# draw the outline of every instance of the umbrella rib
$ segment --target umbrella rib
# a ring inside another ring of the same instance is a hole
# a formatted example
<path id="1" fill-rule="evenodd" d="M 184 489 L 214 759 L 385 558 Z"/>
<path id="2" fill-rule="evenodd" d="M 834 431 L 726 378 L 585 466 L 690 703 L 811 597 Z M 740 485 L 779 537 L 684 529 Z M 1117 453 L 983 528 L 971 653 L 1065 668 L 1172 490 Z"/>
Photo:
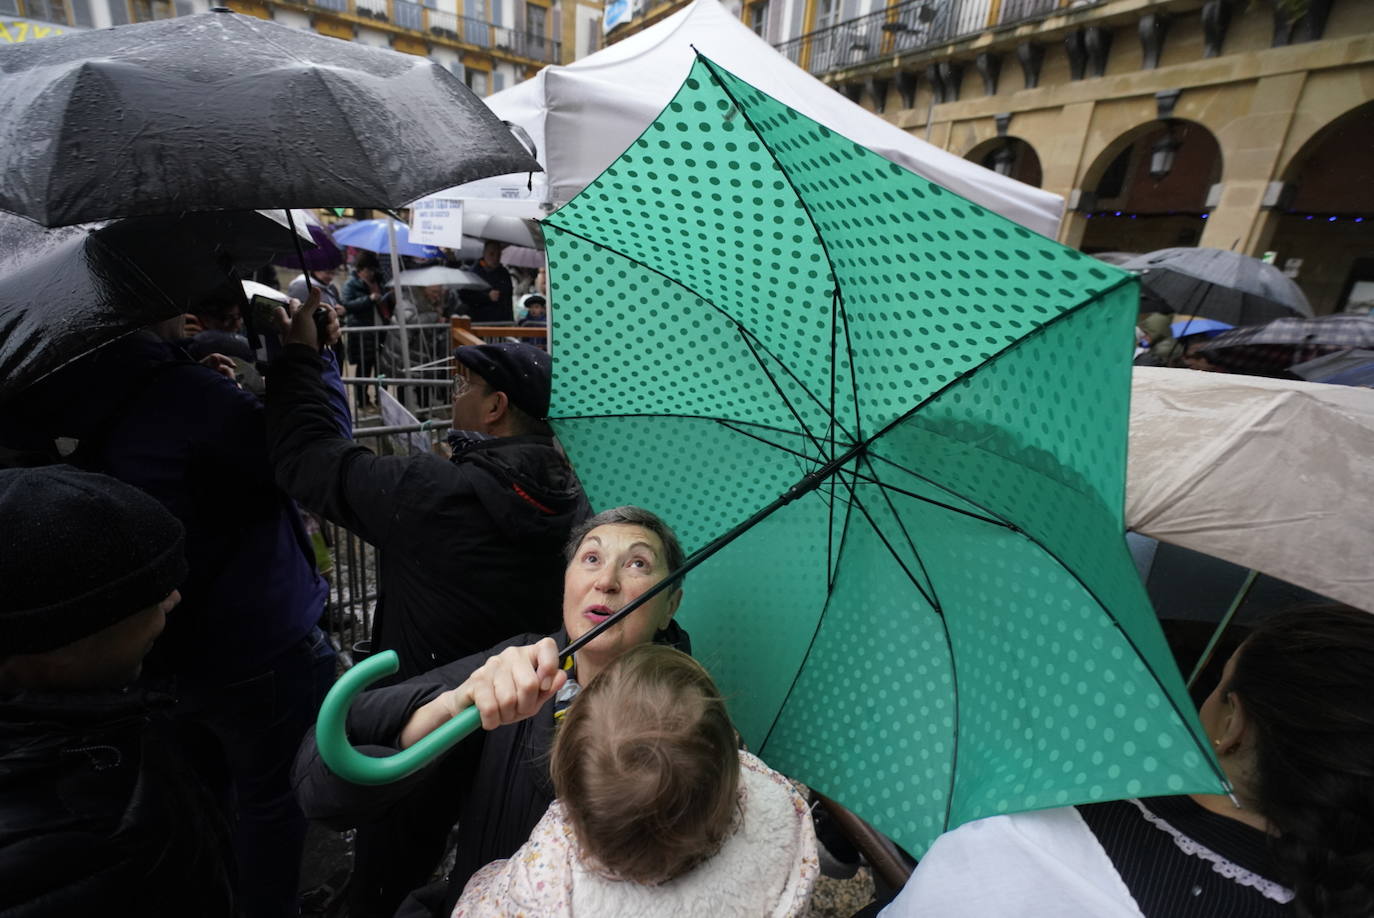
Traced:
<path id="1" fill-rule="evenodd" d="M 542 223 L 596 247 L 616 255 L 657 275 L 685 291 L 717 312 L 738 330 L 742 337 L 755 340 L 762 351 L 776 363 L 811 400 L 823 412 L 847 435 L 848 431 L 837 422 L 832 411 L 828 411 L 824 403 L 790 368 L 744 325 L 727 311 L 678 279 L 614 247 L 600 243 L 562 225 L 549 218 L 545 218 Z M 763 373 L 773 382 L 771 374 L 764 368 Z"/>
<path id="2" fill-rule="evenodd" d="M 829 409 L 830 423 L 827 435 L 833 439 L 835 426 L 836 374 L 837 368 L 836 359 L 837 341 L 836 328 L 839 300 L 838 289 L 832 289 L 831 325 L 830 346 L 829 385 Z"/>
<path id="3" fill-rule="evenodd" d="M 819 230 L 818 224 L 807 202 L 757 125 L 722 79 L 714 63 L 694 48 L 697 58 L 703 63 L 718 86 L 749 125 L 750 129 L 773 160 L 779 172 L 791 188 L 800 205 L 806 213 L 808 221 L 816 232 L 816 238 L 826 259 L 834 292 L 837 296 L 839 291 L 833 260 L 827 245 Z M 834 333 L 832 322 L 832 338 Z"/>
<path id="4" fill-rule="evenodd" d="M 914 542 L 892 500 L 891 495 L 887 489 L 882 488 L 880 483 L 879 490 L 890 511 L 897 523 L 899 529 L 917 563 L 920 567 L 921 573 L 930 588 L 931 596 L 933 600 L 932 604 L 937 612 L 943 616 L 942 606 L 939 602 L 934 583 Z M 872 464 L 866 453 L 860 459 L 869 468 L 875 479 L 877 472 L 872 470 Z M 947 509 L 953 509 L 943 505 L 939 505 Z"/>
<path id="5" fill-rule="evenodd" d="M 761 370 L 785 406 L 807 438 L 814 444 L 819 452 L 824 450 L 821 442 L 802 418 L 791 401 L 778 384 L 772 373 L 770 373 L 755 346 L 754 337 L 741 325 L 737 324 L 737 328 L 745 344 Z M 832 413 L 830 422 L 833 426 L 834 420 Z"/>
<path id="6" fill-rule="evenodd" d="M 616 420 L 630 418 L 688 420 L 708 421 L 728 426 L 750 427 L 798 437 L 803 437 L 803 433 L 785 428 L 755 422 L 704 415 L 657 413 L 641 412 L 643 413 L 626 413 L 583 415 L 559 415 L 546 418 L 552 422 L 590 420 Z M 788 449 L 779 445 L 779 449 Z"/>
<path id="7" fill-rule="evenodd" d="M 846 352 L 849 359 L 850 373 L 850 386 L 854 404 L 856 432 L 855 440 L 862 440 L 862 425 L 857 384 L 850 327 L 843 297 L 839 292 L 837 283 L 836 295 L 839 301 L 840 316 L 843 320 L 845 338 Z"/>
<path id="8" fill-rule="evenodd" d="M 987 523 L 1019 532 L 1018 527 L 1007 521 L 991 516 L 984 516 L 899 487 L 879 479 L 875 472 L 871 475 L 866 475 L 856 470 L 850 473 L 867 483 L 874 485 L 886 491 L 894 492 L 921 502 Z M 715 419 L 717 423 L 740 434 L 804 460 L 815 463 L 817 459 L 799 451 L 738 428 L 734 426 L 740 422 Z M 941 487 L 919 475 L 892 463 L 897 468 L 936 487 Z M 771 430 L 781 430 L 776 428 L 763 428 Z"/>
<path id="9" fill-rule="evenodd" d="M 832 402 L 830 408 L 830 418 L 835 419 L 833 399 L 834 377 L 836 366 L 833 356 L 835 345 L 837 318 L 834 305 L 838 302 L 839 316 L 844 316 L 843 299 L 840 289 L 834 262 L 817 220 L 805 198 L 752 117 L 725 83 L 713 62 L 694 48 L 697 57 L 705 66 L 716 84 L 728 98 L 747 123 L 755 136 L 774 162 L 779 173 L 788 184 L 816 234 L 817 242 L 826 260 L 832 285 L 832 322 L 831 333 L 832 347 L 831 376 Z M 851 383 L 855 404 L 855 418 L 856 432 L 853 440 L 862 440 L 858 400 L 857 386 L 852 369 L 852 346 L 849 340 L 848 323 L 845 317 L 846 346 L 850 349 Z"/>
<path id="10" fill-rule="evenodd" d="M 781 719 L 782 714 L 796 688 L 807 662 L 812 654 L 826 615 L 825 607 L 823 607 L 814 627 L 810 640 L 788 688 L 777 708 L 769 727 L 759 745 L 760 752 L 766 747 Z M 851 516 L 846 515 L 845 528 L 840 540 L 842 548 L 847 538 Z M 828 589 L 825 606 L 828 607 L 832 594 Z"/>
<path id="11" fill-rule="evenodd" d="M 958 689 L 957 665 L 952 637 L 945 614 L 934 596 L 926 594 L 874 521 L 857 494 L 853 494 L 852 499 L 885 546 L 935 612 L 940 622 L 945 641 L 951 674 L 952 696 L 952 721 L 950 782 L 946 800 L 946 808 L 942 831 L 948 830 L 955 790 L 960 729 L 960 697 Z M 925 568 L 913 544 L 912 548 L 924 573 Z M 933 594 L 933 581 L 930 585 Z"/>

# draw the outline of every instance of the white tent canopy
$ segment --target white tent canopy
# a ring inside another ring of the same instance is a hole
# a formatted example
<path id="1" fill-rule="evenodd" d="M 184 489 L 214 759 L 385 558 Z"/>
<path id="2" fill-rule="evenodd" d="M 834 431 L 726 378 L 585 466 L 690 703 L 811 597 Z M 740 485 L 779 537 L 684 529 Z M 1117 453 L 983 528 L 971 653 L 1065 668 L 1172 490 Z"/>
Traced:
<path id="1" fill-rule="evenodd" d="M 1002 176 L 933 146 L 855 104 L 786 59 L 714 0 L 698 0 L 656 25 L 571 64 L 546 67 L 532 78 L 485 100 L 498 116 L 523 128 L 534 142 L 546 175 L 534 175 L 532 191 L 526 174 L 487 179 L 441 193 L 448 197 L 525 199 L 560 206 L 596 178 L 663 110 L 687 77 L 697 50 L 726 69 L 803 114 L 887 158 L 1034 231 L 1054 237 L 1063 211 L 1063 198 Z"/>

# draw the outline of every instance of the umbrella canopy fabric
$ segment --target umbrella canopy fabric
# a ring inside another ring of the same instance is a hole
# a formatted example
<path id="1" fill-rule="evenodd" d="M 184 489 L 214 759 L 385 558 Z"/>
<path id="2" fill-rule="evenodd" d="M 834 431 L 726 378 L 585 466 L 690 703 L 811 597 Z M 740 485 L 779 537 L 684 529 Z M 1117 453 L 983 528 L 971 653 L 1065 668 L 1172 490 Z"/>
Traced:
<path id="1" fill-rule="evenodd" d="M 379 253 L 390 253 L 390 238 L 386 219 L 371 219 L 354 223 L 334 231 L 333 240 L 338 245 L 350 246 Z M 438 247 L 409 243 L 409 226 L 397 221 L 395 226 L 398 254 L 424 258 L 439 258 L 444 255 Z"/>
<path id="2" fill-rule="evenodd" d="M 207 213 L 128 219 L 101 225 L 46 230 L 25 219 L 0 214 L 0 400 L 9 397 L 62 366 L 137 329 L 188 311 L 200 298 L 237 289 L 235 269 L 248 270 L 265 264 L 279 251 L 293 247 L 290 230 L 250 210 L 242 213 Z"/>
<path id="3" fill-rule="evenodd" d="M 16 45 L 0 56 L 0 207 L 52 226 L 116 217 L 202 210 L 326 206 L 396 207 L 437 189 L 487 176 L 539 168 L 492 112 L 442 65 L 426 58 L 339 40 L 229 11 L 214 12 L 67 35 L 60 41 Z"/>
<path id="4" fill-rule="evenodd" d="M 1170 327 L 1173 337 L 1178 338 L 1189 337 L 1195 335 L 1206 335 L 1214 337 L 1222 332 L 1230 330 L 1233 326 L 1227 323 L 1211 319 L 1189 317 L 1172 323 Z"/>
<path id="5" fill-rule="evenodd" d="M 1260 571 L 1337 600 L 1374 612 L 1374 568 L 1366 560 L 1374 539 L 1374 445 L 1374 401 L 1366 392 L 1341 386 L 1166 368 L 1136 368 L 1134 372 L 1126 517 L 1129 527 L 1146 535 Z"/>
<path id="6" fill-rule="evenodd" d="M 502 250 L 501 261 L 504 265 L 533 269 L 540 269 L 546 266 L 545 256 L 542 251 L 531 248 L 516 246 L 509 246 Z"/>
<path id="7" fill-rule="evenodd" d="M 1158 250 L 1125 262 L 1120 267 L 1141 273 L 1143 289 L 1164 301 L 1174 312 L 1215 319 L 1235 326 L 1253 324 L 1287 316 L 1313 316 L 1312 308 L 1297 284 L 1275 267 L 1252 257 L 1220 249 L 1183 247 Z"/>
<path id="8" fill-rule="evenodd" d="M 1265 325 L 1237 328 L 1219 335 L 1202 348 L 1202 353 L 1211 361 L 1228 369 L 1239 371 L 1279 371 L 1338 350 L 1374 347 L 1374 316 L 1338 314 L 1305 319 L 1293 318 L 1277 319 Z"/>
<path id="9" fill-rule="evenodd" d="M 438 266 L 403 271 L 398 275 L 397 282 L 402 286 L 422 287 L 435 286 L 442 286 L 460 289 L 487 289 L 490 285 L 474 274 L 463 270 Z"/>
<path id="10" fill-rule="evenodd" d="M 278 256 L 273 263 L 279 266 L 314 271 L 335 269 L 344 263 L 343 254 L 323 227 L 316 224 L 304 225 L 316 247 L 303 251 L 304 261 L 294 253 Z"/>
<path id="11" fill-rule="evenodd" d="M 463 235 L 484 240 L 490 240 L 528 248 L 542 248 L 542 240 L 538 232 L 536 221 L 524 219 L 520 217 L 486 213 L 473 209 L 465 208 L 463 219 Z"/>
<path id="12" fill-rule="evenodd" d="M 1293 366 L 1289 368 L 1292 373 L 1310 382 L 1332 382 L 1336 378 L 1353 373 L 1357 374 L 1374 366 L 1374 350 L 1355 348 L 1347 348 Z M 1343 381 L 1339 384 L 1350 384 Z"/>
<path id="13" fill-rule="evenodd" d="M 1138 296 L 1133 277 L 1017 226 L 808 119 L 702 58 L 659 119 L 584 192 L 544 221 L 554 299 L 578 307 L 557 311 L 552 420 L 595 506 L 635 502 L 665 515 L 692 549 L 701 546 L 781 496 L 783 505 L 688 575 L 681 619 L 698 655 L 717 677 L 745 740 L 775 767 L 833 797 L 918 854 L 947 828 L 982 816 L 1080 801 L 1221 787 L 1221 781 L 1124 543 L 1123 504 L 1131 326 Z"/>

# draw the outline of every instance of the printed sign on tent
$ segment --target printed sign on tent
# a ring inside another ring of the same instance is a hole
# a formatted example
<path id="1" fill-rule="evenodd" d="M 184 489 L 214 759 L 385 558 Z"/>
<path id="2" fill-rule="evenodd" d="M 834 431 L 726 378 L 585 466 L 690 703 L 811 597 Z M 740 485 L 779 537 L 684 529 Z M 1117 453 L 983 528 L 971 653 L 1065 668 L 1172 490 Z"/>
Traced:
<path id="1" fill-rule="evenodd" d="M 409 238 L 412 243 L 460 248 L 463 242 L 463 200 L 431 196 L 416 201 L 412 206 Z"/>

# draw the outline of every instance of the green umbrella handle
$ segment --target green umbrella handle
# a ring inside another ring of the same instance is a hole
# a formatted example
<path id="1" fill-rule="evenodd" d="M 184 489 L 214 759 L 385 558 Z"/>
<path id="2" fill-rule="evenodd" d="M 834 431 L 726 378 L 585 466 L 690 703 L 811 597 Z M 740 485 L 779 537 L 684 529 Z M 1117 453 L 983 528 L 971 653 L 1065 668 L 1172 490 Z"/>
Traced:
<path id="1" fill-rule="evenodd" d="M 405 750 L 389 756 L 377 757 L 364 755 L 351 746 L 346 735 L 346 719 L 353 699 L 370 684 L 398 670 L 399 660 L 396 652 L 389 650 L 370 657 L 352 667 L 333 685 L 322 704 L 316 727 L 316 742 L 321 757 L 332 772 L 352 783 L 373 786 L 395 782 L 413 773 L 437 758 L 480 726 L 480 715 L 476 707 L 468 707 Z"/>

